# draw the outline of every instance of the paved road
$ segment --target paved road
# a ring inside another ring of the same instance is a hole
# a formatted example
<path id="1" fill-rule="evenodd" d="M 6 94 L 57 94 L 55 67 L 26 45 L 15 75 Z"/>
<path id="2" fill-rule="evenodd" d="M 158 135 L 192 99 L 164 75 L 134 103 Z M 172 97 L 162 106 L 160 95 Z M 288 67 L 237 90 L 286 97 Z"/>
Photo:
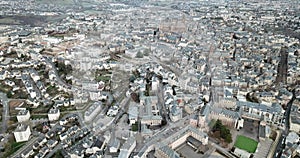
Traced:
<path id="1" fill-rule="evenodd" d="M 62 149 L 62 144 L 61 143 L 57 143 L 59 144 L 55 146 L 45 157 L 46 158 L 51 158 L 58 150 Z"/>
<path id="2" fill-rule="evenodd" d="M 9 112 L 8 97 L 7 99 L 6 94 L 1 92 L 0 95 L 0 99 L 2 102 L 3 107 L 2 122 L 2 128 L 1 133 L 4 134 L 7 130 L 7 122 L 10 116 L 9 117 Z"/>
<path id="3" fill-rule="evenodd" d="M 55 64 L 49 59 L 49 57 L 44 56 L 45 61 L 47 64 L 52 66 L 52 70 L 54 71 L 56 76 L 56 80 L 58 84 L 62 85 L 68 89 L 71 90 L 71 85 L 68 84 L 59 77 Z"/>
<path id="4" fill-rule="evenodd" d="M 225 149 L 218 145 L 212 142 L 211 141 L 211 145 L 217 149 L 217 150 L 225 155 L 227 156 L 225 157 L 232 158 L 238 158 L 232 154 Z"/>
<path id="5" fill-rule="evenodd" d="M 289 118 L 290 118 L 291 107 L 293 103 L 293 102 L 295 99 L 295 89 L 292 91 L 293 95 L 292 99 L 288 102 L 285 116 L 284 119 L 285 117 L 285 130 L 283 131 L 281 136 L 279 140 L 274 154 L 273 157 L 276 158 L 276 153 L 277 155 L 277 157 L 281 157 L 282 153 L 282 144 L 283 146 L 282 141 L 284 138 L 284 141 L 289 132 L 290 126 L 290 122 Z"/>
<path id="6" fill-rule="evenodd" d="M 35 142 L 39 137 L 35 137 L 31 138 L 28 142 L 25 142 L 27 143 L 18 150 L 9 157 L 13 158 L 16 158 L 20 156 L 20 154 L 22 154 L 27 148 L 31 148 Z"/>
<path id="7" fill-rule="evenodd" d="M 174 73 L 177 77 L 180 77 L 182 73 L 182 71 L 172 66 L 168 65 L 163 62 L 159 61 L 161 60 L 154 56 L 151 56 L 152 61 L 154 61 L 159 64 L 163 67 L 167 69 L 168 70 L 169 70 Z"/>
<path id="8" fill-rule="evenodd" d="M 282 47 L 280 51 L 280 60 L 278 64 L 277 74 L 276 79 L 276 83 L 281 83 L 279 82 L 286 83 L 287 78 L 288 62 L 288 58 L 287 47 Z"/>
<path id="9" fill-rule="evenodd" d="M 202 157 L 205 158 L 209 158 L 210 157 L 212 153 L 216 151 L 216 147 L 212 146 L 209 142 L 208 146 L 209 144 L 209 150 L 204 153 Z M 199 147 L 196 152 L 198 152 L 200 148 L 201 147 Z"/>
<path id="10" fill-rule="evenodd" d="M 171 121 L 168 115 L 168 112 L 165 105 L 164 98 L 164 92 L 162 83 L 159 83 L 159 87 L 157 92 L 158 102 L 160 105 L 161 112 L 160 112 L 162 116 L 166 116 L 164 117 L 166 120 L 168 125 L 170 121 L 171 123 Z"/>

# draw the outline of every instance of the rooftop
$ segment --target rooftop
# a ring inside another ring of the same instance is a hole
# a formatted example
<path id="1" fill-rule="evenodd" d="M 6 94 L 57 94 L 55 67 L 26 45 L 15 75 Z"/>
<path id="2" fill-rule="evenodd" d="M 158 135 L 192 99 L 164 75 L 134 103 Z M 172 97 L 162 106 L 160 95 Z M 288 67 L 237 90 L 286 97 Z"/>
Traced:
<path id="1" fill-rule="evenodd" d="M 22 110 L 18 112 L 18 115 L 26 115 L 30 112 L 27 110 Z"/>
<path id="2" fill-rule="evenodd" d="M 49 110 L 49 114 L 57 114 L 59 111 L 59 109 L 57 108 L 52 108 Z"/>
<path id="3" fill-rule="evenodd" d="M 14 132 L 22 132 L 26 131 L 29 126 L 28 125 L 20 124 L 19 124 L 15 130 Z"/>

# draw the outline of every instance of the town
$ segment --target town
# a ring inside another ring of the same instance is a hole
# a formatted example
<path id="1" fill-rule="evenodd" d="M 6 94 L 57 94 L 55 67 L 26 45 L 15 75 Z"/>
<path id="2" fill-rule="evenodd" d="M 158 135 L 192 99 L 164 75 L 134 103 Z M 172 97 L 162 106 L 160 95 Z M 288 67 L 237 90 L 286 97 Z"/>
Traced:
<path id="1" fill-rule="evenodd" d="M 300 157 L 300 1 L 216 0 L 187 1 L 143 0 L 98 0 L 11 0 L 0 2 L 0 112 L 2 110 L 0 132 L 0 157 L 25 158 L 81 158 L 85 157 L 96 158 L 144 158 L 148 157 L 167 158 L 202 158 L 287 158 Z"/>

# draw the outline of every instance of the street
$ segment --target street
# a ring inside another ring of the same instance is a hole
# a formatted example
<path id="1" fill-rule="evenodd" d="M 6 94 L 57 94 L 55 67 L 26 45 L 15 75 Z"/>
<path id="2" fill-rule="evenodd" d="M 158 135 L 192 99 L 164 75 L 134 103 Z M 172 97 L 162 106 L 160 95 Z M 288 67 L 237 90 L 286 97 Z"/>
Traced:
<path id="1" fill-rule="evenodd" d="M 49 58 L 48 57 L 44 57 L 44 58 L 48 65 L 51 65 L 53 71 L 55 72 L 56 80 L 58 83 L 58 84 L 62 85 L 67 88 L 71 90 L 71 86 L 64 82 L 59 76 L 56 68 L 53 62 L 49 60 Z"/>
<path id="2" fill-rule="evenodd" d="M 9 115 L 9 110 L 8 99 L 4 93 L 0 92 L 0 99 L 2 103 L 3 107 L 2 122 L 2 128 L 1 133 L 4 134 L 7 130 L 7 122 L 10 116 Z"/>
<path id="3" fill-rule="evenodd" d="M 285 127 L 286 127 L 284 131 L 283 131 L 281 136 L 279 140 L 273 157 L 276 158 L 280 158 L 282 154 L 283 149 L 282 147 L 283 143 L 282 145 L 282 140 L 286 140 L 285 139 L 289 132 L 290 126 L 290 119 L 289 119 L 290 117 L 291 107 L 293 103 L 293 102 L 295 99 L 295 89 L 292 91 L 293 95 L 292 99 L 288 102 L 286 111 L 285 118 L 283 119 L 287 120 L 285 122 Z"/>

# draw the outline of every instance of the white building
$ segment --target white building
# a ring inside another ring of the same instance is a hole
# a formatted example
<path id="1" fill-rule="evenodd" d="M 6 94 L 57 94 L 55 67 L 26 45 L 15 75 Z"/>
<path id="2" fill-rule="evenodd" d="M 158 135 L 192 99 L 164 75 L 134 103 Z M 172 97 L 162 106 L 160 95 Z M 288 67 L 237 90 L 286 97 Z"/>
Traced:
<path id="1" fill-rule="evenodd" d="M 157 77 L 152 77 L 152 81 L 151 86 L 152 91 L 157 91 L 159 86 L 159 81 Z"/>
<path id="2" fill-rule="evenodd" d="M 99 99 L 102 95 L 100 91 L 89 91 L 89 95 L 91 100 L 94 101 L 98 101 L 101 99 Z"/>
<path id="3" fill-rule="evenodd" d="M 290 144 L 298 143 L 300 139 L 299 135 L 298 134 L 294 132 L 291 132 L 287 135 L 286 139 L 285 144 L 292 143 Z"/>
<path id="4" fill-rule="evenodd" d="M 95 118 L 96 115 L 101 111 L 102 107 L 102 102 L 96 102 L 88 108 L 86 112 L 85 110 L 84 117 L 84 121 L 87 122 L 88 122 Z"/>
<path id="5" fill-rule="evenodd" d="M 19 122 L 24 122 L 29 120 L 30 118 L 30 112 L 27 110 L 23 110 L 19 111 L 19 112 L 17 116 L 18 123 Z"/>
<path id="6" fill-rule="evenodd" d="M 120 146 L 120 142 L 117 138 L 113 138 L 115 139 L 112 139 L 109 145 L 109 149 L 110 153 L 114 153 L 118 152 Z"/>
<path id="7" fill-rule="evenodd" d="M 108 111 L 107 110 L 107 115 L 110 116 L 116 116 L 119 110 L 119 107 L 115 105 L 113 107 L 112 105 Z"/>
<path id="8" fill-rule="evenodd" d="M 19 124 L 13 133 L 16 141 L 17 142 L 19 142 L 28 141 L 31 134 L 30 127 L 26 125 L 22 124 L 20 124 L 20 126 Z"/>
<path id="9" fill-rule="evenodd" d="M 290 130 L 295 132 L 298 133 L 300 132 L 300 108 L 299 108 L 300 106 L 299 101 L 298 103 L 297 98 L 293 103 L 293 104 L 291 108 L 290 119 L 289 117 L 290 121 Z M 286 119 L 285 121 L 287 121 Z"/>
<path id="10" fill-rule="evenodd" d="M 48 117 L 49 121 L 55 121 L 59 119 L 60 115 L 60 110 L 56 108 L 51 108 L 48 113 Z"/>
<path id="11" fill-rule="evenodd" d="M 128 117 L 130 125 L 135 124 L 138 120 L 138 108 L 132 101 L 129 105 L 128 114 L 129 116 Z"/>
<path id="12" fill-rule="evenodd" d="M 123 145 L 120 150 L 120 154 L 119 154 L 118 158 L 128 158 L 133 150 L 136 146 L 136 142 L 135 137 L 129 137 Z"/>
<path id="13" fill-rule="evenodd" d="M 175 122 L 181 119 L 182 117 L 182 108 L 180 108 L 177 104 L 172 106 L 171 106 L 169 114 L 170 118 L 173 122 Z"/>

